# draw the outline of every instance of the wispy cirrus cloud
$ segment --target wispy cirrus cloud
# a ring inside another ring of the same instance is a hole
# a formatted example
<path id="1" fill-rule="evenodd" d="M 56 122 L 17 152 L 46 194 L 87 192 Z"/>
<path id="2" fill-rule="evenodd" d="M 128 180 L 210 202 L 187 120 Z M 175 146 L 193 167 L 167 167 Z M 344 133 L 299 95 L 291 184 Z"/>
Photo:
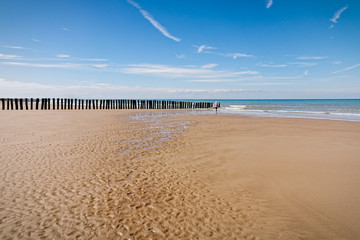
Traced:
<path id="1" fill-rule="evenodd" d="M 301 57 L 297 57 L 297 59 L 302 60 L 319 60 L 329 58 L 326 56 L 299 56 Z"/>
<path id="2" fill-rule="evenodd" d="M 275 64 L 271 63 L 269 64 L 260 63 L 256 65 L 263 67 L 279 68 L 287 67 L 287 65 L 285 64 Z"/>
<path id="3" fill-rule="evenodd" d="M 64 31 L 69 31 L 69 29 L 65 27 L 60 28 Z"/>
<path id="4" fill-rule="evenodd" d="M 91 58 L 89 59 L 81 59 L 84 61 L 89 61 L 100 62 L 104 62 L 109 60 L 107 59 L 95 58 Z"/>
<path id="5" fill-rule="evenodd" d="M 4 48 L 15 49 L 26 49 L 24 47 L 18 46 L 14 46 L 7 45 L 3 46 Z"/>
<path id="6" fill-rule="evenodd" d="M 40 40 L 34 38 L 30 40 L 32 40 L 32 41 L 36 42 L 40 42 Z"/>
<path id="7" fill-rule="evenodd" d="M 193 46 L 197 49 L 197 53 L 201 53 L 205 50 L 215 49 L 217 48 L 209 46 L 203 45 L 199 46 Z"/>
<path id="8" fill-rule="evenodd" d="M 336 23 L 337 23 L 337 21 L 340 17 L 343 12 L 349 7 L 347 6 L 344 7 L 335 12 L 333 16 L 330 20 L 331 22 Z"/>
<path id="9" fill-rule="evenodd" d="M 205 51 L 208 50 L 218 49 L 215 47 L 205 45 L 195 46 L 196 45 L 192 46 L 195 47 L 197 53 L 204 53 L 213 54 L 226 57 L 230 57 L 234 59 L 235 60 L 238 58 L 251 58 L 256 56 L 254 56 L 249 54 L 243 53 L 225 53 L 217 51 Z"/>
<path id="10" fill-rule="evenodd" d="M 305 70 L 304 73 L 305 76 L 308 76 L 309 74 L 309 70 Z"/>
<path id="11" fill-rule="evenodd" d="M 201 68 L 206 69 L 210 69 L 218 66 L 218 64 L 207 64 L 202 66 L 201 67 Z"/>
<path id="12" fill-rule="evenodd" d="M 296 67 L 310 67 L 318 65 L 318 63 L 314 62 L 290 62 L 292 63 L 287 63 L 287 65 L 292 65 Z"/>
<path id="13" fill-rule="evenodd" d="M 143 16 L 146 19 L 157 29 L 166 37 L 171 39 L 177 42 L 180 42 L 181 40 L 181 39 L 170 34 L 165 27 L 160 24 L 150 13 L 145 10 L 143 10 L 139 4 L 132 0 L 127 0 L 127 2 L 139 10 L 139 11 Z"/>
<path id="14" fill-rule="evenodd" d="M 49 85 L 30 82 L 11 81 L 0 78 L 0 95 L 3 97 L 37 97 L 41 96 L 48 97 L 62 97 L 67 96 L 77 98 L 116 98 L 120 95 L 124 98 L 134 99 L 135 98 L 147 98 L 151 99 L 165 97 L 170 99 L 183 98 L 202 99 L 206 96 L 209 97 L 224 93 L 224 94 L 233 93 L 240 93 L 244 91 L 243 89 L 224 89 L 182 88 L 170 88 L 148 87 L 135 87 L 118 85 L 103 83 L 89 83 L 85 82 L 81 84 L 63 85 Z"/>
<path id="15" fill-rule="evenodd" d="M 15 59 L 19 59 L 23 57 L 16 55 L 2 54 L 0 52 L 0 59 L 11 60 Z"/>
<path id="16" fill-rule="evenodd" d="M 269 9 L 272 5 L 273 4 L 273 0 L 267 0 L 266 8 L 268 8 Z"/>
<path id="17" fill-rule="evenodd" d="M 240 72 L 231 71 L 215 70 L 208 67 L 215 67 L 215 65 L 204 65 L 206 68 L 193 66 L 177 67 L 164 65 L 146 64 L 132 64 L 121 68 L 117 71 L 128 74 L 147 75 L 162 77 L 170 78 L 193 79 L 200 79 L 204 78 L 208 79 L 229 78 L 234 78 L 238 77 L 242 75 L 255 75 L 260 74 L 256 71 L 238 71 Z"/>
<path id="18" fill-rule="evenodd" d="M 355 68 L 356 68 L 360 67 L 360 63 L 355 65 L 354 65 L 341 70 L 339 70 L 331 73 L 335 74 L 351 70 Z"/>
<path id="19" fill-rule="evenodd" d="M 71 69 L 75 69 L 79 68 L 86 67 L 86 65 L 74 63 L 68 63 L 50 64 L 38 63 L 20 62 L 0 62 L 0 64 L 12 66 L 22 66 L 27 67 L 46 68 L 58 68 Z"/>
<path id="20" fill-rule="evenodd" d="M 94 65 L 90 65 L 97 68 L 103 68 L 101 69 L 109 67 L 109 64 L 92 64 Z"/>
<path id="21" fill-rule="evenodd" d="M 178 54 L 180 55 L 176 54 L 175 53 L 176 58 L 180 59 L 184 59 L 187 57 L 183 54 Z"/>
<path id="22" fill-rule="evenodd" d="M 255 57 L 252 55 L 241 53 L 227 53 L 229 54 L 225 54 L 225 56 L 230 57 L 231 57 L 235 60 L 238 58 L 246 57 L 248 58 Z"/>
<path id="23" fill-rule="evenodd" d="M 58 58 L 70 58 L 70 55 L 64 54 L 60 54 L 56 55 Z"/>

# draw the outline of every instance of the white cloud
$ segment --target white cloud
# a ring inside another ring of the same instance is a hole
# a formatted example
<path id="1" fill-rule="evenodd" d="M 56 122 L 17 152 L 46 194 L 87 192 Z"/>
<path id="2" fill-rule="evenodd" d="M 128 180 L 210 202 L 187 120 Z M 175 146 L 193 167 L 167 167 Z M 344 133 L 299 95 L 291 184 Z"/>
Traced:
<path id="1" fill-rule="evenodd" d="M 312 62 L 293 62 L 291 63 L 286 63 L 289 65 L 293 65 L 297 67 L 310 67 L 318 65 L 318 63 Z"/>
<path id="2" fill-rule="evenodd" d="M 48 97 L 55 98 L 59 97 L 84 98 L 112 98 L 116 99 L 120 96 L 125 99 L 162 98 L 167 98 L 171 99 L 178 98 L 187 98 L 200 99 L 206 96 L 210 98 L 214 97 L 218 94 L 225 93 L 239 93 L 244 91 L 241 89 L 205 89 L 183 88 L 166 88 L 132 87 L 102 83 L 87 83 L 71 85 L 48 85 L 29 82 L 9 81 L 0 78 L 0 95 L 3 97 Z"/>
<path id="3" fill-rule="evenodd" d="M 240 57 L 255 57 L 252 55 L 240 53 L 227 53 L 229 54 L 225 54 L 225 56 L 230 57 L 232 57 L 234 60 Z"/>
<path id="4" fill-rule="evenodd" d="M 332 24 L 329 26 L 329 29 L 335 28 L 333 27 L 336 25 Z"/>
<path id="5" fill-rule="evenodd" d="M 60 58 L 70 58 L 70 55 L 64 54 L 58 54 L 57 57 Z"/>
<path id="6" fill-rule="evenodd" d="M 40 40 L 36 39 L 32 38 L 34 39 L 30 39 L 35 42 L 40 42 Z"/>
<path id="7" fill-rule="evenodd" d="M 217 64 L 208 64 L 201 66 L 201 68 L 206 69 L 210 69 L 215 67 L 219 65 Z"/>
<path id="8" fill-rule="evenodd" d="M 329 58 L 326 56 L 299 56 L 301 57 L 297 57 L 297 59 L 302 60 L 319 60 Z"/>
<path id="9" fill-rule="evenodd" d="M 193 47 L 197 48 L 197 53 L 200 53 L 204 51 L 204 50 L 213 49 L 217 49 L 214 47 L 203 45 L 200 46 L 195 46 Z"/>
<path id="10" fill-rule="evenodd" d="M 0 59 L 4 59 L 9 60 L 17 59 L 21 58 L 21 56 L 13 55 L 1 54 L 0 52 Z"/>
<path id="11" fill-rule="evenodd" d="M 212 83 L 227 82 L 234 82 L 239 80 L 229 79 L 198 79 L 196 80 L 189 80 L 186 82 L 195 82 L 208 83 Z"/>
<path id="12" fill-rule="evenodd" d="M 96 67 L 97 68 L 105 68 L 109 66 L 108 64 L 93 64 L 92 66 Z"/>
<path id="13" fill-rule="evenodd" d="M 340 17 L 342 13 L 343 12 L 349 7 L 347 6 L 344 7 L 340 9 L 336 12 L 335 12 L 334 16 L 330 19 L 331 22 L 336 23 L 337 23 L 337 21 Z"/>
<path id="14" fill-rule="evenodd" d="M 2 47 L 5 47 L 3 48 L 16 49 L 24 49 L 24 47 L 16 46 L 11 46 L 7 45 Z"/>
<path id="15" fill-rule="evenodd" d="M 243 71 L 239 72 L 215 70 L 207 68 L 191 67 L 174 67 L 165 65 L 143 64 L 132 64 L 117 70 L 123 73 L 142 75 L 151 75 L 161 77 L 171 78 L 194 79 L 208 79 L 229 78 L 233 78 L 237 77 L 241 75 L 255 75 L 260 73 L 253 71 Z M 214 67 L 214 65 L 211 66 Z"/>
<path id="16" fill-rule="evenodd" d="M 85 67 L 85 65 L 72 63 L 56 64 L 50 64 L 36 63 L 18 62 L 0 62 L 0 64 L 8 65 L 13 66 L 23 66 L 28 67 L 47 68 L 59 68 L 70 69 L 81 68 Z"/>
<path id="17" fill-rule="evenodd" d="M 266 8 L 270 8 L 272 6 L 273 2 L 273 0 L 267 0 L 267 3 Z"/>
<path id="18" fill-rule="evenodd" d="M 339 70 L 331 73 L 335 74 L 346 71 L 352 70 L 352 69 L 360 67 L 360 63 L 355 65 L 354 65 L 341 70 Z"/>
<path id="19" fill-rule="evenodd" d="M 337 65 L 343 63 L 340 61 L 336 61 L 332 62 L 333 64 Z"/>
<path id="20" fill-rule="evenodd" d="M 134 1 L 132 0 L 127 0 L 129 4 L 130 4 L 136 8 L 138 9 L 145 19 L 146 19 L 157 29 L 165 36 L 177 42 L 180 42 L 181 40 L 181 39 L 170 34 L 165 27 L 164 27 L 157 21 L 154 18 L 150 13 L 142 9 L 140 5 Z"/>
<path id="21" fill-rule="evenodd" d="M 101 62 L 108 61 L 108 59 L 99 59 L 93 58 L 95 59 L 81 59 L 84 61 L 90 61 Z"/>
<path id="22" fill-rule="evenodd" d="M 262 83 L 243 83 L 243 85 L 247 85 L 262 86 L 274 86 L 285 85 L 289 85 L 289 83 L 274 83 L 268 82 L 264 82 Z"/>
<path id="23" fill-rule="evenodd" d="M 283 64 L 271 64 L 273 63 L 269 64 L 265 64 L 261 63 L 257 65 L 263 67 L 267 67 L 280 68 L 287 67 L 287 65 Z"/>
<path id="24" fill-rule="evenodd" d="M 305 76 L 308 76 L 309 72 L 309 70 L 305 70 L 304 73 Z"/>
<path id="25" fill-rule="evenodd" d="M 60 28 L 65 31 L 69 31 L 69 29 L 65 27 Z"/>
<path id="26" fill-rule="evenodd" d="M 187 57 L 183 54 L 179 54 L 181 55 L 176 54 L 176 58 L 181 59 L 183 59 Z"/>

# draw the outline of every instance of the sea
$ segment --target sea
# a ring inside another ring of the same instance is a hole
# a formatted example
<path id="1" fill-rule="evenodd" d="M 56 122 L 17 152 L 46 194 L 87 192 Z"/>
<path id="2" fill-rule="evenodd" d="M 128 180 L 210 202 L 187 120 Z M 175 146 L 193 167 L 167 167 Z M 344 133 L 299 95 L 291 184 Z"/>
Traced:
<path id="1" fill-rule="evenodd" d="M 211 99 L 210 98 L 202 101 L 220 102 L 220 107 L 218 111 L 219 114 L 239 114 L 247 116 L 262 117 L 298 118 L 326 119 L 333 120 L 356 121 L 360 121 L 360 99 L 291 99 L 251 100 L 231 99 L 221 100 Z"/>

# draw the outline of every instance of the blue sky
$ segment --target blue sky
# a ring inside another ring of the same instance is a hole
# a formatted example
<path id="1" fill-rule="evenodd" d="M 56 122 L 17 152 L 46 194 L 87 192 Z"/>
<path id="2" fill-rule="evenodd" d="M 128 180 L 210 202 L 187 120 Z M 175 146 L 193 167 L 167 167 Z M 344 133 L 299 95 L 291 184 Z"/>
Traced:
<path id="1" fill-rule="evenodd" d="M 360 98 L 360 0 L 315 0 L 311 1 L 295 0 L 236 0 L 232 1 L 174 0 L 109 0 L 105 1 L 95 0 L 2 0 L 0 10 L 0 97 L 70 97 L 103 98 L 309 98 Z"/>

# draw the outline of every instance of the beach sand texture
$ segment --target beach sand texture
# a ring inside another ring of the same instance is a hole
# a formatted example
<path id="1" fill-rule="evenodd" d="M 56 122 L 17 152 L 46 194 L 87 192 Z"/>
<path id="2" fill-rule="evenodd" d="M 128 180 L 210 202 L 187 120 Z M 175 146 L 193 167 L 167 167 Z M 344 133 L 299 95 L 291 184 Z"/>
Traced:
<path id="1" fill-rule="evenodd" d="M 0 112 L 0 190 L 0 239 L 356 239 L 360 237 L 360 231 L 357 227 L 360 220 L 360 192 L 357 185 L 360 179 L 359 147 L 360 143 L 360 124 L 351 122 L 291 119 L 250 118 L 215 115 L 173 117 L 156 110 L 153 115 L 148 111 L 110 111 L 14 111 Z"/>

